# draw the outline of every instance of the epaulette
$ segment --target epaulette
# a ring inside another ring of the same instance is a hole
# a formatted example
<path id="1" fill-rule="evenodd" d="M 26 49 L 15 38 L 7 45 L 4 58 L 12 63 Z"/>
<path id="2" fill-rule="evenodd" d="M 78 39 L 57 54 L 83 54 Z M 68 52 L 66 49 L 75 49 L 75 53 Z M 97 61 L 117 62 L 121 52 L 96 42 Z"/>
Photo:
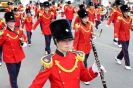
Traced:
<path id="1" fill-rule="evenodd" d="M 32 19 L 34 19 L 34 16 L 32 16 Z"/>
<path id="2" fill-rule="evenodd" d="M 72 51 L 73 54 L 74 52 L 77 56 L 77 59 L 83 62 L 85 58 L 85 53 L 81 51 Z"/>
<path id="3" fill-rule="evenodd" d="M 133 21 L 133 16 L 131 16 L 130 17 Z"/>
<path id="4" fill-rule="evenodd" d="M 80 24 L 78 23 L 74 25 L 74 28 L 77 29 L 80 27 Z"/>
<path id="5" fill-rule="evenodd" d="M 39 12 L 39 16 L 42 16 L 44 14 L 40 13 Z"/>
<path id="6" fill-rule="evenodd" d="M 1 18 L 1 22 L 5 22 L 5 21 L 4 17 L 2 20 Z"/>
<path id="7" fill-rule="evenodd" d="M 55 13 L 51 12 L 52 15 L 55 15 L 53 14 Z"/>
<path id="8" fill-rule="evenodd" d="M 117 19 L 120 20 L 122 19 L 122 16 L 118 16 Z"/>
<path id="9" fill-rule="evenodd" d="M 93 22 L 89 21 L 89 22 L 91 25 L 92 26 L 93 26 Z"/>
<path id="10" fill-rule="evenodd" d="M 46 68 L 51 68 L 53 64 L 52 57 L 54 54 L 48 54 L 50 55 L 46 55 L 41 58 L 41 62 L 42 66 L 44 66 Z"/>
<path id="11" fill-rule="evenodd" d="M 116 12 L 116 9 L 113 8 L 113 12 Z"/>
<path id="12" fill-rule="evenodd" d="M 1 37 L 4 33 L 4 31 L 0 31 L 0 35 Z"/>
<path id="13" fill-rule="evenodd" d="M 23 28 L 19 28 L 21 31 L 24 30 Z"/>
<path id="14" fill-rule="evenodd" d="M 87 11 L 89 11 L 88 7 L 86 10 Z"/>
<path id="15" fill-rule="evenodd" d="M 24 17 L 22 18 L 23 22 L 26 18 Z"/>
<path id="16" fill-rule="evenodd" d="M 73 14 L 77 17 L 78 17 L 78 14 Z"/>

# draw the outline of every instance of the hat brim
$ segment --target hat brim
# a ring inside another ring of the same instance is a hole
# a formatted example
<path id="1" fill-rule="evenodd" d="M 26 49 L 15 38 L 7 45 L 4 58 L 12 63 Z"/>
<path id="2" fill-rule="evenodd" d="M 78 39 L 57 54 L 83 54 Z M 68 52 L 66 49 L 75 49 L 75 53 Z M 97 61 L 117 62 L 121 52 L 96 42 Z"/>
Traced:
<path id="1" fill-rule="evenodd" d="M 17 22 L 14 20 L 7 20 L 9 21 L 5 21 L 8 22 Z"/>
<path id="2" fill-rule="evenodd" d="M 56 41 L 61 41 L 70 40 L 74 40 L 76 38 L 62 38 L 64 39 L 59 39 Z"/>

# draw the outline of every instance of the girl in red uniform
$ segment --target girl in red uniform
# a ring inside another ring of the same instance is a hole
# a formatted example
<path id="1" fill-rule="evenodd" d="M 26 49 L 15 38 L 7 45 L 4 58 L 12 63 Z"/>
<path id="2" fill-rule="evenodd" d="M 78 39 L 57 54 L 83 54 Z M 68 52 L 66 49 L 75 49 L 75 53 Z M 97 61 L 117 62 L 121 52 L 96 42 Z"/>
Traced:
<path id="1" fill-rule="evenodd" d="M 22 28 L 24 28 L 24 24 L 26 26 L 26 30 L 28 39 L 28 45 L 31 46 L 31 41 L 32 31 L 31 33 L 33 22 L 30 9 L 26 9 L 26 12 L 27 16 L 24 21 L 22 25 Z"/>
<path id="2" fill-rule="evenodd" d="M 21 29 L 17 28 L 15 28 L 15 17 L 13 12 L 9 12 L 5 13 L 5 18 L 7 25 L 7 27 L 5 31 L 2 32 L 0 36 L 1 36 L 0 41 L 0 46 L 2 46 L 3 50 L 2 49 L 3 53 L 3 60 L 6 64 L 6 65 L 9 75 L 11 86 L 11 88 L 18 88 L 17 81 L 17 79 L 21 65 L 21 61 L 25 58 L 25 56 L 24 52 L 22 48 L 27 46 L 26 39 L 26 38 Z"/>
<path id="3" fill-rule="evenodd" d="M 88 22 L 88 14 L 86 10 L 84 9 L 82 9 L 78 11 L 78 14 L 81 20 L 80 24 L 79 22 L 79 27 L 74 31 L 76 31 L 75 34 L 75 38 L 73 46 L 73 50 L 82 51 L 85 53 L 85 57 L 84 64 L 87 69 L 87 60 L 89 56 L 92 46 L 91 45 L 90 40 L 92 36 L 93 31 L 92 27 L 93 28 L 92 22 Z M 85 82 L 85 84 L 89 84 L 89 82 Z"/>

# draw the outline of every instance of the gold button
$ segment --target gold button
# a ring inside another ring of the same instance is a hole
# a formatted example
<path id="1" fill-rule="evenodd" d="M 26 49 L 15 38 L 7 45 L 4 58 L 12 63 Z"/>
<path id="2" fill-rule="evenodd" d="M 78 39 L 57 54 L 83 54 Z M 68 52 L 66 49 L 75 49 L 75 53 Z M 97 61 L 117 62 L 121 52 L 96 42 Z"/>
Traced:
<path id="1" fill-rule="evenodd" d="M 78 68 L 78 66 L 75 67 Z"/>
<path id="2" fill-rule="evenodd" d="M 65 82 L 62 82 L 62 84 L 65 84 Z"/>

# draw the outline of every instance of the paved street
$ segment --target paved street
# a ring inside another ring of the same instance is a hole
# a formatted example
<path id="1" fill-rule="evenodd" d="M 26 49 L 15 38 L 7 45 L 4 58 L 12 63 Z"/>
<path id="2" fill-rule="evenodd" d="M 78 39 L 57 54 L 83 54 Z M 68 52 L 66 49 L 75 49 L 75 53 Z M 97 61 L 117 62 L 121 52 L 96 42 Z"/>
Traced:
<path id="1" fill-rule="evenodd" d="M 118 54 L 121 49 L 122 48 L 119 48 L 113 44 L 113 24 L 112 24 L 108 27 L 106 27 L 106 25 L 107 21 L 105 20 L 102 25 L 99 26 L 99 29 L 103 29 L 103 31 L 101 37 L 94 40 L 95 42 L 96 47 L 101 64 L 105 67 L 106 71 L 105 76 L 108 88 L 133 88 L 133 70 L 129 71 L 124 68 L 124 60 L 122 60 L 122 65 L 118 65 L 115 60 L 114 57 Z M 24 48 L 25 54 L 26 54 L 26 58 L 22 61 L 22 65 L 20 71 L 19 77 L 18 78 L 18 82 L 19 88 L 28 88 L 28 87 L 32 82 L 35 77 L 38 73 L 41 68 L 40 58 L 44 55 L 45 42 L 44 37 L 41 33 L 40 26 L 39 24 L 37 28 L 33 33 L 32 38 L 32 43 L 31 47 Z M 8 79 L 8 75 L 6 67 L 4 62 L 3 62 L 1 67 L 0 68 L 0 88 L 10 88 L 9 82 Z M 97 78 L 90 82 L 90 85 L 85 85 L 82 81 L 81 84 L 81 88 L 103 88 L 100 77 L 97 77 Z M 129 50 L 130 54 L 129 55 L 131 62 L 131 68 L 133 69 L 133 32 L 131 32 L 131 37 L 130 41 Z M 89 66 L 91 66 L 94 62 L 94 56 L 92 52 L 91 51 L 90 57 L 89 55 L 88 62 Z M 56 47 L 55 46 L 52 39 L 51 46 L 51 48 L 54 53 Z M 50 84 L 48 79 L 47 82 L 43 88 L 50 88 Z M 3 12 L 0 12 L 0 18 L 4 17 L 3 16 Z M 99 33 L 101 31 L 99 30 L 93 30 L 97 33 Z"/>

